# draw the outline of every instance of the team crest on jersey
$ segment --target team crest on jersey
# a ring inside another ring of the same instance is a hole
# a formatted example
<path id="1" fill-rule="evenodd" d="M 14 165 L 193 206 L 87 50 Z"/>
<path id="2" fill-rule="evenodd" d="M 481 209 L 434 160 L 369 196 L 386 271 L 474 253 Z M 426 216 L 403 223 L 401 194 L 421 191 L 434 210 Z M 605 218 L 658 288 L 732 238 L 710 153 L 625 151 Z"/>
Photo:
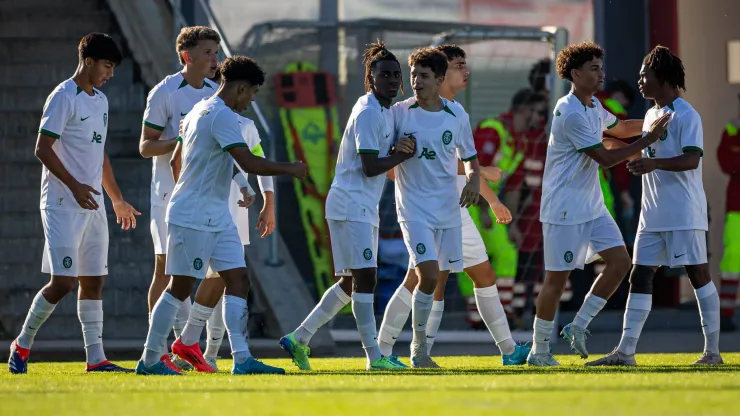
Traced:
<path id="1" fill-rule="evenodd" d="M 659 139 L 662 141 L 665 141 L 667 137 L 668 133 L 668 132 L 667 128 L 662 134 Z"/>
<path id="2" fill-rule="evenodd" d="M 68 269 L 71 268 L 73 263 L 71 257 L 67 256 L 65 257 L 64 258 L 62 263 L 64 267 L 64 268 Z"/>
<path id="3" fill-rule="evenodd" d="M 105 128 L 106 126 L 107 128 L 107 123 L 108 117 L 107 113 L 104 113 L 103 118 Z"/>
<path id="4" fill-rule="evenodd" d="M 451 143 L 453 136 L 451 131 L 447 130 L 442 134 L 442 140 L 445 145 L 449 145 Z"/>
<path id="5" fill-rule="evenodd" d="M 564 259 L 566 262 L 567 263 L 571 263 L 573 260 L 573 253 L 570 251 L 566 251 L 564 255 Z"/>
<path id="6" fill-rule="evenodd" d="M 363 253 L 363 257 L 367 260 L 371 260 L 373 255 L 372 251 L 370 248 L 366 248 Z"/>
<path id="7" fill-rule="evenodd" d="M 203 263 L 201 259 L 199 258 L 195 258 L 193 262 L 193 266 L 195 270 L 201 270 L 203 266 Z"/>
<path id="8" fill-rule="evenodd" d="M 422 243 L 420 243 L 416 245 L 416 250 L 418 254 L 422 255 L 426 252 L 426 248 L 424 244 Z"/>

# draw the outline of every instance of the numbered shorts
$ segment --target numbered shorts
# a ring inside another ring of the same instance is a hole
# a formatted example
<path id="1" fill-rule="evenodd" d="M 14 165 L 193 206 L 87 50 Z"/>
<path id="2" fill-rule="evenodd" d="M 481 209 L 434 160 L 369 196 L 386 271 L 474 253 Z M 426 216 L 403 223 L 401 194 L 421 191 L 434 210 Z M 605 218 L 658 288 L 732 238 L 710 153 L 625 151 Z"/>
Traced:
<path id="1" fill-rule="evenodd" d="M 488 255 L 482 238 L 480 233 L 472 220 L 466 221 L 463 218 L 462 233 L 462 246 L 463 268 L 466 269 L 489 261 Z M 413 270 L 415 267 L 410 260 L 408 268 Z"/>
<path id="2" fill-rule="evenodd" d="M 351 221 L 347 221 L 327 220 L 329 228 L 335 274 L 337 276 L 351 276 L 351 270 L 370 268 L 377 268 L 378 228 L 372 224 L 363 222 Z"/>
<path id="3" fill-rule="evenodd" d="M 692 265 L 698 265 L 707 263 L 707 253 L 706 230 L 678 230 L 677 231 L 655 232 L 638 231 L 634 245 L 633 264 L 645 266 L 667 266 L 671 268 Z"/>
<path id="4" fill-rule="evenodd" d="M 151 232 L 155 255 L 167 254 L 167 224 L 165 220 L 167 206 L 156 206 L 152 205 L 150 211 L 150 232 Z"/>
<path id="5" fill-rule="evenodd" d="M 97 210 L 84 212 L 68 212 L 56 210 L 41 210 L 41 214 L 45 239 L 45 243 L 42 262 L 42 272 L 57 276 L 103 276 L 108 274 L 107 264 L 109 239 L 106 210 L 102 207 Z"/>
<path id="6" fill-rule="evenodd" d="M 614 247 L 624 246 L 624 242 L 620 231 L 611 215 L 606 214 L 594 220 L 582 224 L 570 225 L 562 225 L 543 223 L 544 256 L 545 262 L 545 271 L 565 271 L 584 268 L 585 264 L 593 262 L 600 257 L 598 253 Z"/>
<path id="7" fill-rule="evenodd" d="M 190 276 L 199 279 L 204 279 L 209 268 L 215 272 L 246 267 L 243 248 L 236 228 L 233 224 L 226 230 L 218 232 L 201 231 L 183 227 L 168 223 L 167 248 L 167 254 L 165 270 L 166 275 Z"/>
<path id="8" fill-rule="evenodd" d="M 462 272 L 463 268 L 462 227 L 458 227 L 443 229 L 432 229 L 422 223 L 409 221 L 400 223 L 405 244 L 410 256 L 410 265 L 414 267 L 425 261 L 438 261 L 440 271 Z"/>

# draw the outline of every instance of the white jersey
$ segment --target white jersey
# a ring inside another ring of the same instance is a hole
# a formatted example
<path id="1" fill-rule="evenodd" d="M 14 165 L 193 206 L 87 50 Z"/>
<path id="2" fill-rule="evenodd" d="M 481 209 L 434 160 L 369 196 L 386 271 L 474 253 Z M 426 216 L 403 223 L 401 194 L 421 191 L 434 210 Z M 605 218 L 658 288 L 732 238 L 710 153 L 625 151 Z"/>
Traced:
<path id="1" fill-rule="evenodd" d="M 228 152 L 230 148 L 247 145 L 242 135 L 239 122 L 239 116 L 226 106 L 221 98 L 214 96 L 196 104 L 184 120 L 182 142 L 182 164 L 180 176 L 167 207 L 166 219 L 167 223 L 201 231 L 216 232 L 223 231 L 233 226 L 229 205 L 230 192 L 233 173 L 234 160 Z"/>
<path id="2" fill-rule="evenodd" d="M 57 86 L 47 98 L 43 110 L 39 133 L 55 138 L 52 148 L 66 169 L 78 182 L 89 185 L 102 194 L 93 196 L 100 208 L 104 210 L 104 199 L 102 193 L 102 171 L 105 154 L 104 150 L 107 134 L 108 108 L 108 100 L 101 91 L 94 89 L 92 96 L 83 91 L 72 79 L 68 79 Z M 79 206 L 69 188 L 43 165 L 42 170 L 40 208 L 80 212 L 90 212 Z"/>
<path id="3" fill-rule="evenodd" d="M 197 89 L 189 85 L 180 72 L 165 78 L 150 91 L 147 98 L 147 103 L 143 118 L 144 125 L 162 132 L 161 139 L 173 139 L 178 137 L 179 123 L 193 107 L 196 103 L 214 94 L 217 87 L 210 80 L 205 80 L 203 88 Z M 175 186 L 169 163 L 173 152 L 153 157 L 151 192 L 151 204 L 155 206 L 166 206 Z"/>
<path id="4" fill-rule="evenodd" d="M 563 225 L 575 225 L 592 221 L 608 213 L 600 186 L 598 168 L 599 164 L 584 153 L 602 146 L 602 132 L 616 126 L 618 120 L 615 116 L 604 109 L 598 100 L 592 99 L 591 106 L 584 106 L 574 94 L 568 94 L 560 99 L 555 107 L 551 133 L 549 138 L 543 179 L 540 221 L 544 223 Z"/>
<path id="5" fill-rule="evenodd" d="M 364 153 L 377 154 L 382 158 L 387 155 L 393 142 L 393 123 L 391 111 L 383 107 L 371 92 L 358 99 L 354 106 L 343 135 L 335 170 L 335 175 L 326 202 L 326 219 L 340 221 L 351 221 L 366 222 L 378 227 L 379 223 L 378 205 L 387 176 L 383 174 L 368 178 L 363 172 L 360 155 Z"/>
<path id="6" fill-rule="evenodd" d="M 707 203 L 702 180 L 702 165 L 701 161 L 696 169 L 679 172 L 656 170 L 642 176 L 642 204 L 638 230 L 653 232 L 688 230 L 708 230 Z M 646 134 L 653 122 L 666 113 L 673 113 L 667 131 L 659 140 L 642 150 L 642 158 L 671 158 L 682 155 L 684 152 L 694 150 L 703 153 L 703 134 L 701 118 L 692 106 L 682 98 L 678 98 L 671 105 L 662 108 L 654 107 L 649 110 L 644 119 L 643 134 Z"/>
<path id="7" fill-rule="evenodd" d="M 394 127 L 397 136 L 408 136 L 413 135 L 416 139 L 416 155 L 395 167 L 396 186 L 395 191 L 398 218 L 399 222 L 419 222 L 432 229 L 448 229 L 462 226 L 459 203 L 460 194 L 457 189 L 458 176 L 457 171 L 458 157 L 464 161 L 476 159 L 477 155 L 468 121 L 454 113 L 446 99 L 441 98 L 444 106 L 443 110 L 436 112 L 429 112 L 421 108 L 414 97 L 393 105 Z"/>
<path id="8" fill-rule="evenodd" d="M 453 100 L 448 103 L 448 105 L 455 114 L 463 120 L 463 124 L 468 128 L 470 136 L 472 137 L 472 129 L 470 125 L 469 116 L 460 103 Z M 461 195 L 464 188 L 467 184 L 467 180 L 466 175 L 458 175 L 456 183 L 458 194 Z M 460 209 L 462 224 L 472 222 L 472 219 L 467 208 L 461 207 Z"/>

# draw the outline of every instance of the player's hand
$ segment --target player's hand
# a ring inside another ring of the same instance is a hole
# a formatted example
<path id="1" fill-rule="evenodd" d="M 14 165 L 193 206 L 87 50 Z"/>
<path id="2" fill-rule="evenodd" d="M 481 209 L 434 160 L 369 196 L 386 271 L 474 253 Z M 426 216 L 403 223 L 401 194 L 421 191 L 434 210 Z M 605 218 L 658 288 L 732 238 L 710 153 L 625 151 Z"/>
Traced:
<path id="1" fill-rule="evenodd" d="M 416 152 L 416 143 L 415 138 L 411 137 L 403 137 L 397 142 L 395 146 L 395 150 L 402 153 L 409 158 L 414 156 Z"/>
<path id="2" fill-rule="evenodd" d="M 512 219 L 512 215 L 509 209 L 503 204 L 503 203 L 499 202 L 491 206 L 492 210 L 497 219 L 497 224 L 507 224 L 511 223 Z"/>
<path id="3" fill-rule="evenodd" d="M 672 113 L 665 113 L 660 117 L 653 122 L 646 136 L 649 136 L 651 139 L 651 143 L 657 141 L 663 134 L 667 130 L 670 119 L 671 119 Z"/>
<path id="4" fill-rule="evenodd" d="M 248 187 L 244 187 L 239 189 L 242 194 L 243 199 L 238 201 L 238 206 L 244 208 L 248 208 L 254 203 L 256 199 L 255 194 L 250 193 Z"/>
<path id="5" fill-rule="evenodd" d="M 308 172 L 307 166 L 305 163 L 301 162 L 294 162 L 291 164 L 290 171 L 290 175 L 298 179 L 303 179 L 307 176 Z"/>
<path id="6" fill-rule="evenodd" d="M 638 158 L 627 163 L 627 168 L 632 174 L 637 176 L 645 174 L 652 172 L 656 168 L 655 163 L 653 159 L 645 158 Z"/>
<path id="7" fill-rule="evenodd" d="M 275 215 L 273 207 L 264 206 L 259 215 L 257 223 L 256 229 L 261 230 L 261 239 L 273 233 L 275 229 Z"/>
<path id="8" fill-rule="evenodd" d="M 494 183 L 498 182 L 502 179 L 503 173 L 501 169 L 497 167 L 491 166 L 480 166 L 480 173 L 483 178 Z"/>
<path id="9" fill-rule="evenodd" d="M 78 204 L 84 209 L 91 210 L 97 210 L 99 206 L 92 194 L 101 195 L 101 193 L 96 190 L 92 187 L 88 185 L 78 182 L 70 188 L 73 195 Z"/>
<path id="10" fill-rule="evenodd" d="M 480 197 L 480 187 L 479 183 L 475 182 L 468 182 L 463 189 L 461 195 L 459 203 L 461 207 L 467 208 L 473 205 L 477 205 Z"/>
<path id="11" fill-rule="evenodd" d="M 122 200 L 117 201 L 113 201 L 113 208 L 117 218 L 117 224 L 121 224 L 121 229 L 125 230 L 129 230 L 131 228 L 136 228 L 136 216 L 141 215 L 141 213 L 134 208 L 134 207 L 124 200 L 120 199 Z"/>
<path id="12" fill-rule="evenodd" d="M 481 209 L 480 212 L 480 220 L 484 228 L 489 229 L 493 226 L 493 220 L 488 209 Z"/>

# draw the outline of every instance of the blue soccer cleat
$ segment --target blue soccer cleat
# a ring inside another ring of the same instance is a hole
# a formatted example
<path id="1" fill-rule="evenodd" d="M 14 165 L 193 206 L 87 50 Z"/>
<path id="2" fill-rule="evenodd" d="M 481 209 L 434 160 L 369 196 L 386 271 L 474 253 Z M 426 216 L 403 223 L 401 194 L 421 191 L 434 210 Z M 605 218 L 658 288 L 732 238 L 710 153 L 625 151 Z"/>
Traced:
<path id="1" fill-rule="evenodd" d="M 265 374 L 274 374 L 285 375 L 285 369 L 267 365 L 259 361 L 252 357 L 249 357 L 245 362 L 238 364 L 235 361 L 232 368 L 232 375 Z"/>
<path id="2" fill-rule="evenodd" d="M 156 375 L 175 376 L 179 376 L 183 375 L 183 374 L 167 366 L 164 361 L 159 361 L 155 364 L 151 366 L 146 366 L 143 360 L 139 360 L 136 367 L 135 372 L 138 375 Z"/>
<path id="3" fill-rule="evenodd" d="M 524 365 L 527 361 L 527 357 L 531 351 L 531 347 L 529 343 L 515 345 L 515 350 L 512 354 L 506 355 L 502 355 L 502 363 L 504 366 L 519 365 Z"/>

